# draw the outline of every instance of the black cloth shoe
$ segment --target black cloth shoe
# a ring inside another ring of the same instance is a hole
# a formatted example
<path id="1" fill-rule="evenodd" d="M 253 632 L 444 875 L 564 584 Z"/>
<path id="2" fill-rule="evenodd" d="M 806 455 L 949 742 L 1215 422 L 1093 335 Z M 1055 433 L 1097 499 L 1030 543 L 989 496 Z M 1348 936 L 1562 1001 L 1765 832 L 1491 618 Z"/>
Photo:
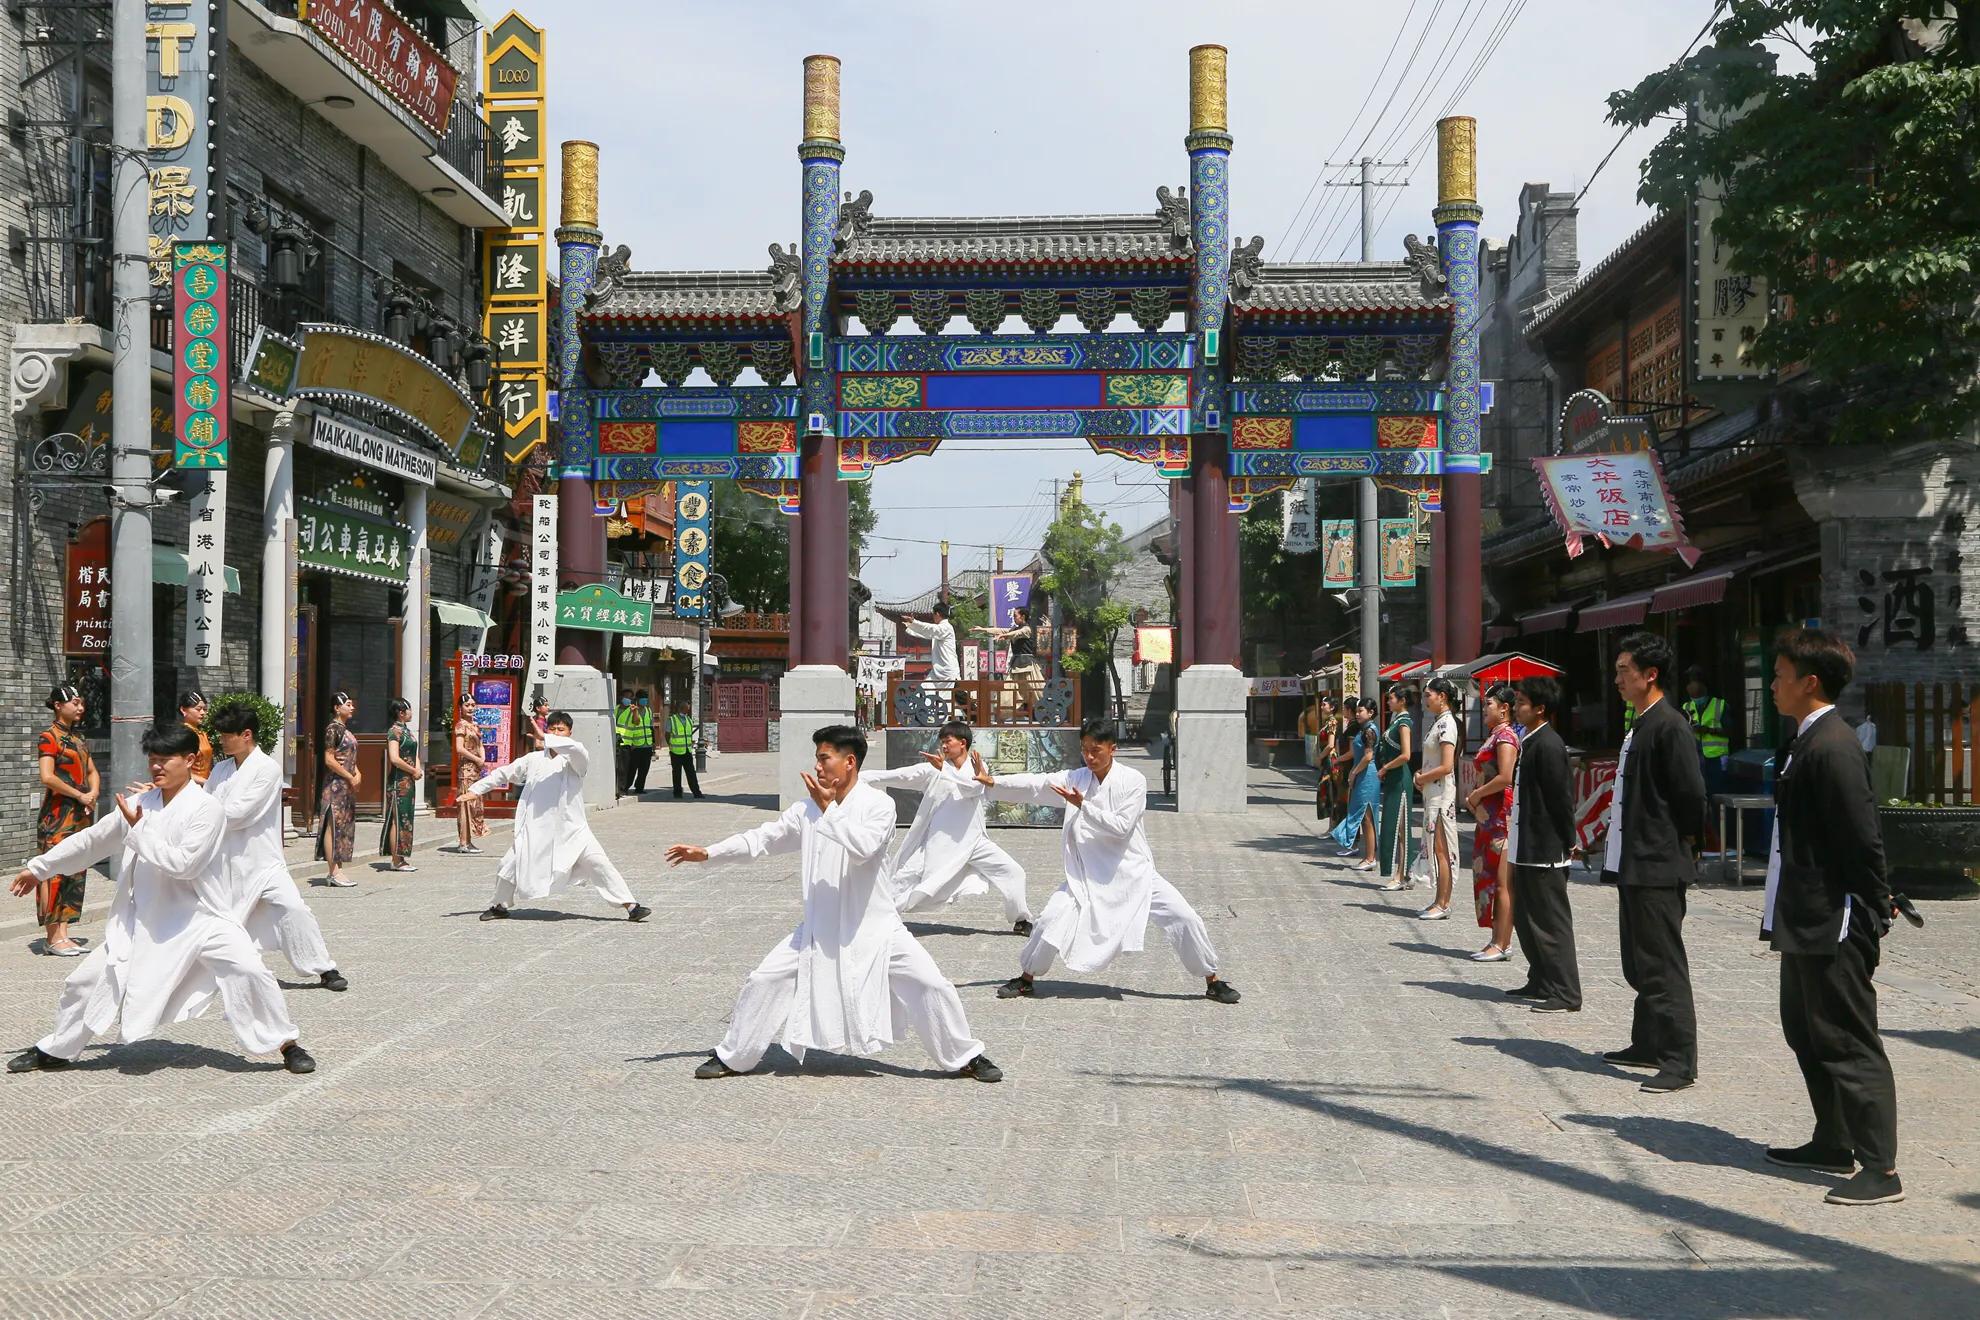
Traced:
<path id="1" fill-rule="evenodd" d="M 1695 1078 L 1661 1069 L 1654 1075 L 1640 1084 L 1640 1091 L 1659 1094 L 1673 1092 L 1691 1087 L 1695 1082 Z"/>
<path id="2" fill-rule="evenodd" d="M 1863 1206 L 1896 1202 L 1905 1199 L 1902 1184 L 1895 1172 L 1886 1172 L 1863 1168 L 1843 1183 L 1831 1189 L 1825 1196 L 1825 1202 L 1838 1205 Z"/>
<path id="3" fill-rule="evenodd" d="M 1604 1052 L 1601 1057 L 1604 1062 L 1620 1067 L 1657 1070 L 1660 1066 L 1654 1058 L 1636 1053 L 1630 1048 Z"/>
<path id="4" fill-rule="evenodd" d="M 743 1075 L 722 1062 L 718 1055 L 711 1053 L 708 1059 L 699 1065 L 694 1072 L 694 1078 L 704 1080 Z"/>
<path id="5" fill-rule="evenodd" d="M 1206 983 L 1205 997 L 1219 1003 L 1232 1004 L 1238 1003 L 1241 997 L 1237 989 L 1221 979 L 1213 979 Z"/>
<path id="6" fill-rule="evenodd" d="M 1542 999 L 1546 997 L 1545 992 L 1529 984 L 1508 989 L 1504 992 L 1508 997 L 1526 999 Z"/>
<path id="7" fill-rule="evenodd" d="M 337 969 L 333 968 L 321 974 L 320 982 L 323 987 L 331 991 L 340 992 L 348 989 L 348 981 Z"/>
<path id="8" fill-rule="evenodd" d="M 1845 1175 L 1853 1173 L 1855 1169 L 1854 1152 L 1847 1149 L 1832 1149 L 1819 1147 L 1812 1141 L 1796 1148 L 1766 1148 L 1765 1157 L 1768 1162 L 1785 1167 Z"/>
<path id="9" fill-rule="evenodd" d="M 634 922 L 643 922 L 652 915 L 652 910 L 647 906 L 636 904 L 627 912 L 628 920 Z"/>
<path id="10" fill-rule="evenodd" d="M 281 1055 L 284 1068 L 292 1074 L 306 1074 L 315 1072 L 316 1062 L 313 1057 L 297 1043 L 292 1043 L 282 1048 Z"/>
<path id="11" fill-rule="evenodd" d="M 479 920 L 486 921 L 505 919 L 509 918 L 510 912 L 507 908 L 494 904 L 481 914 Z"/>
<path id="12" fill-rule="evenodd" d="M 1011 979 L 999 987 L 996 993 L 998 998 L 1005 999 L 1020 997 L 1030 997 L 1034 995 L 1034 986 L 1032 981 L 1022 976 Z"/>
<path id="13" fill-rule="evenodd" d="M 960 1077 L 968 1077 L 983 1083 L 996 1083 L 1001 1081 L 1003 1077 L 1002 1070 L 989 1060 L 986 1055 L 980 1054 L 964 1065 L 956 1075 Z"/>
<path id="14" fill-rule="evenodd" d="M 1580 1006 L 1572 1004 L 1562 999 L 1549 997 L 1532 1004 L 1529 1011 L 1535 1013 L 1559 1013 L 1580 1012 Z"/>
<path id="15" fill-rule="evenodd" d="M 70 1061 L 43 1052 L 36 1046 L 10 1059 L 7 1064 L 7 1072 L 12 1073 L 22 1073 L 40 1070 L 57 1070 L 70 1066 Z"/>
<path id="16" fill-rule="evenodd" d="M 1022 937 L 1029 937 L 1033 931 L 1033 922 L 1028 919 L 1020 919 L 1014 923 L 1013 933 Z"/>

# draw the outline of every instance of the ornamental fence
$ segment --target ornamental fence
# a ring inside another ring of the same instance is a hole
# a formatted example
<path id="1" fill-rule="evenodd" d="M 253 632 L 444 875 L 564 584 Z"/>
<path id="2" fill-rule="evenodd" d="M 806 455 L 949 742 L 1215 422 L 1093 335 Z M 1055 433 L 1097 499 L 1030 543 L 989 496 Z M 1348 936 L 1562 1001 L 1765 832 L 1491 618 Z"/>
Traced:
<path id="1" fill-rule="evenodd" d="M 1903 775 L 1878 775 L 1878 797 L 1947 805 L 1976 803 L 1976 770 L 1980 770 L 1980 754 L 1975 751 L 1975 735 L 1980 732 L 1980 686 L 1956 682 L 1927 684 L 1882 683 L 1865 685 L 1865 707 L 1876 728 L 1879 748 L 1903 749 L 1908 762 Z"/>

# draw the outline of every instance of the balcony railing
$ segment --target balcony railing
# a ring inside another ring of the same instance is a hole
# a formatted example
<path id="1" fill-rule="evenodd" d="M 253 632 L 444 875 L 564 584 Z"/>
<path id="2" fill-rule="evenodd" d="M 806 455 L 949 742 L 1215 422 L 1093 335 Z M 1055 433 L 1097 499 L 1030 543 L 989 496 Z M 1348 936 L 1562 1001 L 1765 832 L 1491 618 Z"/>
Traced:
<path id="1" fill-rule="evenodd" d="M 470 102 L 457 99 L 451 107 L 448 131 L 441 143 L 440 155 L 450 165 L 478 187 L 487 197 L 498 202 L 502 201 L 504 176 L 489 124 Z"/>

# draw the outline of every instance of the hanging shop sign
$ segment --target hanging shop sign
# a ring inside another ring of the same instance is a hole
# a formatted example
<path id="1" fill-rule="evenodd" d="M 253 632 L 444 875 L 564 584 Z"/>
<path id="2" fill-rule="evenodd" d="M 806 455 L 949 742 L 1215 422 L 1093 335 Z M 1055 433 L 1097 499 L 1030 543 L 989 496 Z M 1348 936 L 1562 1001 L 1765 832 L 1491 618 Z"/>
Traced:
<path id="1" fill-rule="evenodd" d="M 1770 286 L 1764 278 L 1743 274 L 1734 267 L 1732 248 L 1717 234 L 1725 183 L 1716 177 L 1701 180 L 1687 208 L 1686 299 L 1690 331 L 1690 381 L 1706 387 L 1707 401 L 1750 402 L 1750 389 L 1743 397 L 1737 389 L 1713 393 L 1711 386 L 1765 383 L 1771 373 L 1751 360 L 1751 349 L 1768 320 L 1771 308 Z M 1750 101 L 1740 106 L 1708 110 L 1695 102 L 1691 114 L 1714 133 L 1745 115 L 1757 102 Z"/>
<path id="2" fill-rule="evenodd" d="M 1354 521 L 1350 519 L 1330 520 L 1322 520 L 1323 572 L 1323 588 L 1330 591 L 1350 589 L 1356 585 L 1356 546 Z"/>
<path id="3" fill-rule="evenodd" d="M 225 576 L 224 552 L 227 503 L 227 472 L 222 469 L 205 474 L 205 488 L 194 495 L 190 504 L 187 559 L 187 594 L 184 663 L 190 667 L 209 668 L 220 666 Z"/>
<path id="4" fill-rule="evenodd" d="M 288 714 L 289 736 L 283 737 L 283 773 L 293 779 L 300 741 L 301 708 L 298 701 L 302 621 L 298 598 L 299 582 L 298 521 L 293 516 L 283 521 L 278 529 L 283 547 L 283 615 L 292 622 L 287 631 L 283 671 L 283 708 Z"/>
<path id="5" fill-rule="evenodd" d="M 545 245 L 541 233 L 532 236 L 495 238 L 486 243 L 484 286 L 490 299 L 541 302 L 544 296 Z"/>
<path id="6" fill-rule="evenodd" d="M 1643 452 L 1654 448 L 1656 440 L 1655 425 L 1647 415 L 1618 415 L 1609 399 L 1597 389 L 1583 389 L 1569 396 L 1561 408 L 1557 421 L 1554 452 L 1558 454 Z"/>
<path id="7" fill-rule="evenodd" d="M 992 602 L 992 626 L 999 628 L 1011 628 L 1015 622 L 1013 611 L 1019 608 L 1029 609 L 1035 579 L 1029 574 L 993 574 L 991 580 Z"/>
<path id="8" fill-rule="evenodd" d="M 447 548 L 460 544 L 473 544 L 472 528 L 483 515 L 479 507 L 457 500 L 429 495 L 427 508 L 428 520 L 428 540 L 430 545 Z"/>
<path id="9" fill-rule="evenodd" d="M 1292 487 L 1284 493 L 1282 504 L 1282 549 L 1289 554 L 1312 554 L 1318 546 L 1315 516 L 1317 497 L 1317 478 L 1304 478 L 1295 481 Z"/>
<path id="10" fill-rule="evenodd" d="M 224 469 L 227 465 L 230 430 L 229 386 L 228 249 L 224 243 L 178 242 L 172 248 L 174 336 L 174 468 Z"/>
<path id="11" fill-rule="evenodd" d="M 1175 649 L 1174 643 L 1175 628 L 1171 625 L 1143 625 L 1135 628 L 1134 663 L 1173 664 Z"/>
<path id="12" fill-rule="evenodd" d="M 340 52 L 368 78 L 437 137 L 447 134 L 458 74 L 444 54 L 428 42 L 385 0 L 299 0 L 299 18 Z"/>
<path id="13" fill-rule="evenodd" d="M 353 462 L 395 475 L 418 486 L 433 486 L 437 477 L 437 461 L 435 457 L 403 443 L 341 420 L 319 413 L 312 420 L 310 443 L 314 448 L 341 456 Z"/>
<path id="14" fill-rule="evenodd" d="M 413 350 L 383 336 L 334 325 L 308 323 L 303 326 L 292 391 L 293 397 L 334 402 L 359 401 L 370 403 L 417 426 L 451 454 L 466 440 L 474 420 L 474 405 L 466 390 Z"/>
<path id="15" fill-rule="evenodd" d="M 483 333 L 495 348 L 498 373 L 497 397 L 504 457 L 515 463 L 545 442 L 551 417 L 545 408 L 550 385 L 547 346 L 549 324 L 547 224 L 544 210 L 546 105 L 545 32 L 512 10 L 484 34 L 482 75 L 493 147 L 504 172 L 502 200 L 508 228 L 489 235 L 484 282 L 487 304 Z"/>
<path id="16" fill-rule="evenodd" d="M 601 585 L 593 585 L 560 593 L 556 597 L 558 626 L 562 628 L 639 635 L 650 634 L 652 627 L 652 605 Z"/>
<path id="17" fill-rule="evenodd" d="M 1532 459 L 1549 509 L 1565 534 L 1570 559 L 1582 554 L 1584 538 L 1593 538 L 1606 547 L 1621 545 L 1637 549 L 1676 552 L 1687 566 L 1695 564 L 1700 552 L 1686 539 L 1678 510 L 1654 453 L 1539 457 Z"/>
<path id="18" fill-rule="evenodd" d="M 705 589 L 710 570 L 712 550 L 712 518 L 711 483 L 704 481 L 684 481 L 678 484 L 676 523 L 675 616 L 683 618 L 702 618 L 708 613 Z"/>
<path id="19" fill-rule="evenodd" d="M 484 60 L 484 89 L 489 98 L 540 98 L 547 94 L 543 76 L 544 33 L 513 10 L 488 31 Z"/>
<path id="20" fill-rule="evenodd" d="M 528 687 L 533 692 L 546 692 L 554 666 L 556 640 L 558 533 L 557 494 L 533 496 L 531 509 L 530 606 L 530 641 Z"/>
<path id="21" fill-rule="evenodd" d="M 72 656 L 107 655 L 110 649 L 110 618 L 111 608 L 109 518 L 101 515 L 84 524 L 65 551 L 63 622 L 64 654 Z"/>
<path id="22" fill-rule="evenodd" d="M 241 383 L 274 401 L 286 401 L 292 393 L 300 360 L 301 345 L 264 327 L 258 328 L 251 343 L 248 364 Z"/>
<path id="23" fill-rule="evenodd" d="M 1380 585 L 1384 588 L 1415 587 L 1417 574 L 1415 528 L 1415 519 L 1411 518 L 1381 518 L 1378 528 L 1378 538 L 1380 569 Z"/>
<path id="24" fill-rule="evenodd" d="M 148 204 L 150 281 L 155 298 L 165 296 L 173 274 L 172 247 L 177 242 L 206 240 L 214 231 L 214 164 L 217 123 L 209 108 L 218 103 L 213 51 L 225 51 L 225 0 L 154 0 L 146 5 L 146 97 L 145 140 L 149 190 Z"/>
<path id="25" fill-rule="evenodd" d="M 331 488 L 322 499 L 299 498 L 297 542 L 299 566 L 405 587 L 412 580 L 411 528 L 392 519 L 390 505 L 356 480 Z"/>

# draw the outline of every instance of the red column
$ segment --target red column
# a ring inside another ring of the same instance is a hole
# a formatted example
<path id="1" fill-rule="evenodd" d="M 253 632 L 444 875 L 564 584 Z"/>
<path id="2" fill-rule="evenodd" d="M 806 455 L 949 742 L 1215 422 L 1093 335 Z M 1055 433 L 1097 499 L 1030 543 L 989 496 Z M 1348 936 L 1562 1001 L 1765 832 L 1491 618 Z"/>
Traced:
<path id="1" fill-rule="evenodd" d="M 787 656 L 789 666 L 798 665 L 800 627 L 803 599 L 803 518 L 801 514 L 786 517 L 788 576 L 788 607 L 787 616 L 788 638 Z"/>
<path id="2" fill-rule="evenodd" d="M 1193 517 L 1194 483 L 1190 477 L 1170 482 L 1171 507 L 1175 518 L 1178 594 L 1178 613 L 1176 635 L 1175 668 L 1178 673 L 1195 662 L 1195 621 L 1193 573 L 1196 559 L 1193 541 L 1194 521 Z"/>
<path id="3" fill-rule="evenodd" d="M 1200 434 L 1192 437 L 1192 543 L 1195 623 L 1193 663 L 1241 667 L 1238 519 L 1229 509 L 1228 440 L 1223 434 Z"/>
<path id="4" fill-rule="evenodd" d="M 1481 478 L 1477 473 L 1445 474 L 1443 481 L 1447 539 L 1448 589 L 1446 608 L 1450 659 L 1458 664 L 1474 660 L 1481 654 L 1482 639 Z"/>
<path id="5" fill-rule="evenodd" d="M 847 666 L 849 653 L 848 495 L 837 475 L 838 441 L 831 436 L 807 436 L 802 442 L 800 472 L 802 511 L 800 526 L 803 560 L 802 591 L 796 664 Z"/>
<path id="6" fill-rule="evenodd" d="M 558 589 L 568 584 L 579 588 L 605 581 L 605 520 L 596 515 L 592 482 L 582 476 L 565 475 L 558 481 Z M 605 664 L 607 634 L 593 631 L 559 630 L 556 663 L 589 666 L 603 671 Z"/>
<path id="7" fill-rule="evenodd" d="M 1445 514 L 1431 515 L 1431 540 L 1428 550 L 1427 578 L 1429 586 L 1428 615 L 1432 664 L 1440 667 L 1450 659 L 1450 621 L 1448 616 L 1450 539 Z"/>

